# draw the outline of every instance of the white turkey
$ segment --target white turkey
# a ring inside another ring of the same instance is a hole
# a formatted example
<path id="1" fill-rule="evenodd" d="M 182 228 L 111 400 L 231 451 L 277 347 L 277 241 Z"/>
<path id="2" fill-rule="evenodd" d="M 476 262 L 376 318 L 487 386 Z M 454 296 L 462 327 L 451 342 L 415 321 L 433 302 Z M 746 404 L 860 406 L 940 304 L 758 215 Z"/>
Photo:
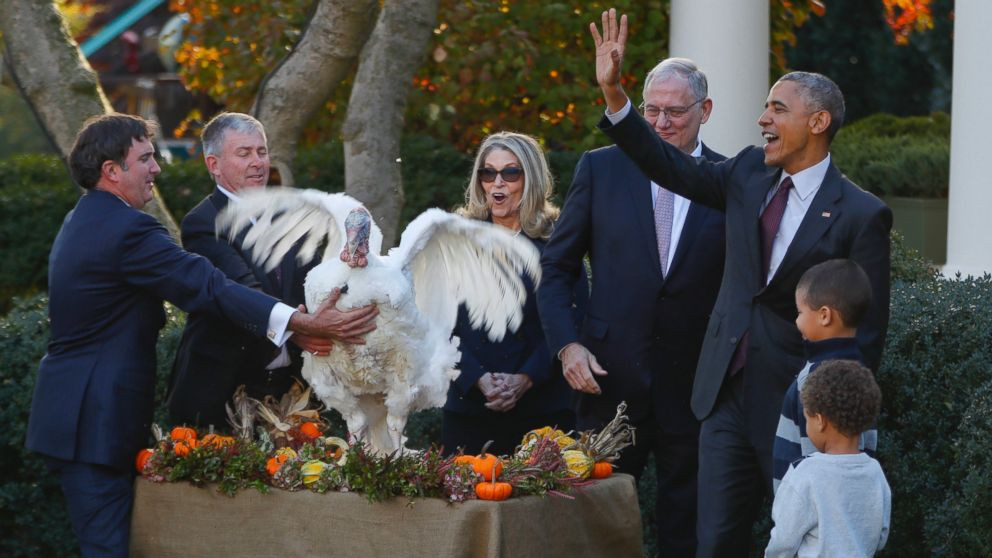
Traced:
<path id="1" fill-rule="evenodd" d="M 378 305 L 377 328 L 366 336 L 364 346 L 336 343 L 327 357 L 304 353 L 302 373 L 324 404 L 341 412 L 352 436 L 365 442 L 371 451 L 385 455 L 404 448 L 403 432 L 408 415 L 415 411 L 444 405 L 449 382 L 458 376 L 458 338 L 451 335 L 460 303 L 466 305 L 473 327 L 485 327 L 494 342 L 519 326 L 526 293 L 521 277 L 522 271 L 539 281 L 538 253 L 531 243 L 499 227 L 431 208 L 412 221 L 401 235 L 400 244 L 381 257 L 382 234 L 360 202 L 346 195 L 285 188 L 268 188 L 246 193 L 239 204 L 230 204 L 217 220 L 217 230 L 231 238 L 250 225 L 243 242 L 257 264 L 271 270 L 299 242 L 298 259 L 305 264 L 323 247 L 322 262 L 308 273 L 304 285 L 308 310 L 314 311 L 336 287 L 343 290 L 337 305 L 342 311 L 373 303 Z"/>

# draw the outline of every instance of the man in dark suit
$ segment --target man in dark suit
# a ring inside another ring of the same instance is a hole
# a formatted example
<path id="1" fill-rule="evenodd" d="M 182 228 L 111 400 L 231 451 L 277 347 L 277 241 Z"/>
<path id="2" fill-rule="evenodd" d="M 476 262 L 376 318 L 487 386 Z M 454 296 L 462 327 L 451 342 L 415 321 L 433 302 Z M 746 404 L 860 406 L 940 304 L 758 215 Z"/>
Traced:
<path id="1" fill-rule="evenodd" d="M 26 446 L 43 455 L 60 478 L 74 530 L 84 556 L 127 556 L 135 454 L 147 444 L 154 403 L 155 347 L 158 331 L 166 321 L 161 300 L 168 300 L 184 310 L 213 312 L 251 332 L 281 345 L 288 331 L 323 337 L 352 338 L 374 329 L 375 307 L 341 313 L 333 307 L 338 294 L 313 314 L 301 313 L 271 297 L 230 281 L 204 258 L 183 251 L 156 220 L 139 210 L 152 199 L 153 182 L 160 169 L 155 160 L 151 124 L 134 116 L 111 114 L 90 119 L 79 134 L 68 159 L 74 180 L 87 190 L 65 220 L 55 240 L 49 260 L 49 308 L 51 336 L 47 352 L 40 365 L 30 413 Z"/>
<path id="2" fill-rule="evenodd" d="M 752 523 L 763 495 L 771 493 L 772 449 L 777 418 L 785 391 L 803 364 L 802 339 L 795 326 L 795 289 L 801 274 L 815 264 L 834 258 L 852 258 L 866 271 L 873 288 L 873 305 L 858 331 L 858 340 L 866 360 L 874 369 L 879 365 L 888 320 L 891 211 L 879 200 L 847 180 L 830 160 L 829 146 L 844 117 L 844 101 L 839 88 L 825 76 L 802 72 L 787 73 L 771 89 L 759 122 L 766 145 L 749 147 L 720 164 L 694 160 L 657 139 L 646 122 L 634 112 L 618 81 L 626 33 L 626 16 L 617 21 L 615 10 L 603 14 L 603 37 L 594 24 L 590 27 L 597 48 L 596 73 L 607 103 L 607 114 L 600 126 L 649 177 L 694 200 L 725 212 L 727 231 L 725 274 L 707 331 L 692 392 L 692 410 L 701 421 L 698 518 L 699 556 L 747 556 Z"/>
<path id="3" fill-rule="evenodd" d="M 301 362 L 300 349 L 326 351 L 330 345 L 303 335 L 295 334 L 280 348 L 254 336 L 222 317 L 205 312 L 194 312 L 189 314 L 173 367 L 168 398 L 170 418 L 174 423 L 222 426 L 226 424 L 225 405 L 239 385 L 245 385 L 247 394 L 260 400 L 268 395 L 279 397 L 300 377 Z M 224 112 L 215 117 L 203 128 L 202 139 L 205 163 L 216 184 L 215 190 L 187 214 L 181 224 L 182 243 L 186 250 L 204 256 L 231 280 L 273 296 L 295 307 L 304 302 L 303 282 L 307 272 L 316 262 L 303 266 L 296 262 L 296 253 L 292 250 L 274 271 L 267 272 L 252 261 L 250 252 L 241 247 L 247 229 L 231 242 L 215 233 L 215 222 L 218 215 L 229 203 L 237 203 L 240 194 L 249 189 L 266 187 L 270 165 L 264 128 L 258 120 L 247 114 Z"/>
<path id="4" fill-rule="evenodd" d="M 628 402 L 628 414 L 636 429 L 637 444 L 623 451 L 618 470 L 640 476 L 649 454 L 654 453 L 658 484 L 656 507 L 659 555 L 682 557 L 695 552 L 696 479 L 699 424 L 689 408 L 692 380 L 707 323 L 722 276 L 724 253 L 724 214 L 670 193 L 663 182 L 653 183 L 615 145 L 585 153 L 579 163 L 560 218 L 542 258 L 542 280 L 539 290 L 540 310 L 551 348 L 561 354 L 566 379 L 577 391 L 578 429 L 597 429 L 614 417 L 619 402 Z M 674 58 L 659 63 L 645 79 L 643 111 L 654 135 L 684 153 L 716 161 L 725 158 L 701 144 L 697 133 L 712 111 L 705 75 L 690 60 Z M 584 273 L 583 259 L 588 253 L 592 270 L 592 292 L 580 333 L 571 319 L 571 284 Z"/>

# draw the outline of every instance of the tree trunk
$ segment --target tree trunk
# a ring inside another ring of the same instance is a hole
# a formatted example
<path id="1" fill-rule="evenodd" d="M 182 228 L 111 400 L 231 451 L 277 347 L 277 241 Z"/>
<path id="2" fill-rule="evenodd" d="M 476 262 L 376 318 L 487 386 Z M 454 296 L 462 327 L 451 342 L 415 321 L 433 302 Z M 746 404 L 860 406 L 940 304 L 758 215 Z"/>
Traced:
<path id="1" fill-rule="evenodd" d="M 103 93 L 95 74 L 68 33 L 63 20 L 54 3 L 34 0 L 0 0 L 0 29 L 6 49 L 5 61 L 17 87 L 31 108 L 49 139 L 64 158 L 68 157 L 78 132 L 87 118 L 112 111 L 112 107 Z M 155 189 L 154 200 L 144 208 L 167 227 L 174 237 L 178 238 L 178 227 Z"/>
<path id="2" fill-rule="evenodd" d="M 420 66 L 431 33 L 437 22 L 438 0 L 386 0 L 376 25 L 360 56 L 359 67 L 351 93 L 343 130 L 344 142 L 346 192 L 364 203 L 382 230 L 386 248 L 397 241 L 399 220 L 404 200 L 399 146 L 408 94 L 413 74 Z"/>
<path id="3" fill-rule="evenodd" d="M 379 5 L 378 0 L 320 0 L 299 42 L 292 51 L 264 80 L 251 112 L 265 127 L 271 162 L 279 172 L 282 186 L 293 186 L 293 179 L 290 166 L 294 158 L 299 139 L 312 114 L 318 110 L 333 90 L 346 76 L 351 69 L 371 31 Z"/>

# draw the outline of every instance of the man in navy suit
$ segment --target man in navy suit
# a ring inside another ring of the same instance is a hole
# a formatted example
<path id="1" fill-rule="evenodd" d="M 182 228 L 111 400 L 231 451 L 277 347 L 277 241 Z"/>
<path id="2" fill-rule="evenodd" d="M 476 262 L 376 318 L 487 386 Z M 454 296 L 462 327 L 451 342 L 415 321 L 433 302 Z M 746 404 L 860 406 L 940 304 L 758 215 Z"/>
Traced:
<path id="1" fill-rule="evenodd" d="M 168 398 L 170 418 L 173 423 L 222 426 L 226 424 L 225 406 L 239 385 L 245 385 L 247 395 L 260 400 L 269 395 L 278 397 L 285 393 L 300 376 L 302 361 L 300 350 L 325 351 L 330 349 L 329 342 L 295 333 L 288 343 L 279 348 L 255 336 L 222 317 L 206 312 L 194 312 L 189 314 L 173 367 Z M 243 248 L 242 242 L 247 230 L 231 241 L 215 233 L 215 222 L 218 215 L 229 203 L 238 203 L 239 195 L 249 189 L 265 187 L 268 181 L 270 165 L 264 128 L 258 120 L 248 114 L 224 112 L 214 117 L 204 128 L 202 135 L 204 161 L 216 185 L 214 191 L 189 212 L 181 222 L 181 236 L 184 249 L 205 257 L 231 280 L 273 296 L 294 307 L 304 303 L 303 283 L 306 274 L 317 262 L 300 265 L 296 260 L 296 250 L 291 250 L 275 270 L 268 272 L 252 261 L 251 253 Z"/>
<path id="2" fill-rule="evenodd" d="M 591 30 L 596 46 L 596 73 L 608 107 L 600 126 L 647 175 L 689 198 L 726 213 L 727 246 L 724 278 L 707 330 L 690 401 L 696 417 L 703 421 L 700 434 L 698 556 L 748 556 L 751 527 L 763 496 L 771 493 L 773 440 L 784 393 L 804 363 L 802 339 L 796 327 L 795 289 L 801 275 L 813 265 L 838 257 L 856 261 L 868 275 L 873 291 L 873 304 L 857 333 L 858 341 L 867 363 L 878 369 L 888 322 L 891 211 L 877 198 L 854 185 L 832 164 L 828 147 L 844 119 L 844 98 L 834 82 L 822 75 L 803 72 L 786 73 L 771 89 L 758 123 L 766 142 L 763 147 L 749 146 L 734 157 L 716 164 L 691 158 L 657 139 L 646 121 L 630 109 L 630 103 L 618 80 L 626 35 L 626 16 L 617 21 L 615 10 L 603 13 L 603 36 L 593 24 Z"/>
<path id="3" fill-rule="evenodd" d="M 623 451 L 618 470 L 640 476 L 650 452 L 654 454 L 658 483 L 656 506 L 659 555 L 683 557 L 694 553 L 696 482 L 699 424 L 689 408 L 692 381 L 706 325 L 722 276 L 725 243 L 723 214 L 666 191 L 664 182 L 653 183 L 615 145 L 585 153 L 579 163 L 561 216 L 542 257 L 543 278 L 539 290 L 540 311 L 552 350 L 561 355 L 566 379 L 577 392 L 578 429 L 597 429 L 614 417 L 618 403 L 628 402 L 628 414 L 636 430 L 637 444 Z M 654 135 L 687 155 L 717 161 L 724 158 L 703 145 L 697 134 L 712 111 L 705 75 L 688 59 L 672 58 L 659 63 L 645 79 L 643 111 Z M 588 253 L 592 270 L 592 293 L 580 332 L 570 317 L 571 285 L 584 272 L 583 259 Z"/>
<path id="4" fill-rule="evenodd" d="M 156 339 L 165 319 L 161 301 L 168 300 L 186 311 L 209 311 L 281 346 L 289 331 L 330 338 L 350 338 L 374 329 L 375 307 L 340 312 L 334 308 L 335 296 L 313 314 L 301 313 L 267 295 L 232 282 L 205 259 L 182 250 L 156 220 L 139 210 L 152 199 L 153 182 L 160 169 L 154 158 L 153 125 L 139 118 L 117 113 L 91 118 L 80 132 L 68 159 L 74 180 L 87 191 L 66 218 L 54 242 L 49 261 L 49 312 L 52 332 L 46 356 L 41 360 L 28 424 L 27 447 L 43 455 L 60 478 L 70 516 L 83 556 L 127 556 L 135 453 L 147 444 L 154 403 Z"/>

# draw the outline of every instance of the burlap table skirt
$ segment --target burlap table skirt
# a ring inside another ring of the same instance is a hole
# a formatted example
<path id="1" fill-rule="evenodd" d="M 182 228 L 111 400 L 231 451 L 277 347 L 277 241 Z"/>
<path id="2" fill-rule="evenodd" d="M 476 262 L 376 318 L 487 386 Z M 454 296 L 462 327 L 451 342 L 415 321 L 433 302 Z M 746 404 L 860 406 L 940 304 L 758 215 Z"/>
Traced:
<path id="1" fill-rule="evenodd" d="M 642 557 L 642 531 L 635 484 L 631 476 L 619 474 L 573 491 L 574 500 L 551 496 L 512 498 L 503 502 L 470 501 L 451 505 L 440 499 L 408 499 L 399 497 L 372 505 L 361 494 L 272 491 L 265 495 L 248 489 L 231 498 L 218 493 L 213 486 L 198 488 L 185 483 L 153 483 L 138 477 L 131 529 L 131 556 L 156 558 L 212 556 L 229 558 L 307 556 L 406 558 L 410 557 L 446 558 L 451 557 Z"/>

